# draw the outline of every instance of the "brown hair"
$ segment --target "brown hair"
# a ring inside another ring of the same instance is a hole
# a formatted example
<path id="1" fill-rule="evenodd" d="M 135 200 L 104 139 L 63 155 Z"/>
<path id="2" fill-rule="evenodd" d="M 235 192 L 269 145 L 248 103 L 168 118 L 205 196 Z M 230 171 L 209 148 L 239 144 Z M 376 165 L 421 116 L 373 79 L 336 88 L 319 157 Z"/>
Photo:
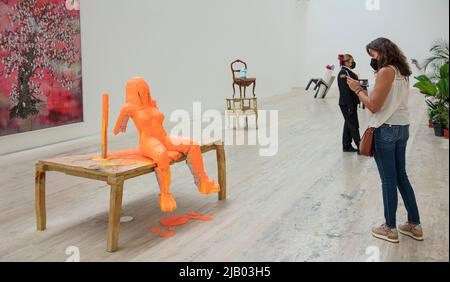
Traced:
<path id="1" fill-rule="evenodd" d="M 345 62 L 346 62 L 351 59 L 353 59 L 353 56 L 349 54 L 341 54 L 337 56 L 339 57 L 338 58 L 340 65 L 340 66 L 344 66 Z"/>
<path id="2" fill-rule="evenodd" d="M 366 49 L 369 55 L 371 55 L 370 50 L 373 50 L 379 53 L 379 57 L 378 61 L 379 65 L 379 69 L 386 67 L 390 65 L 396 67 L 401 74 L 406 77 L 411 77 L 412 73 L 406 57 L 400 48 L 394 43 L 390 40 L 386 38 L 378 38 L 373 41 L 367 45 Z"/>

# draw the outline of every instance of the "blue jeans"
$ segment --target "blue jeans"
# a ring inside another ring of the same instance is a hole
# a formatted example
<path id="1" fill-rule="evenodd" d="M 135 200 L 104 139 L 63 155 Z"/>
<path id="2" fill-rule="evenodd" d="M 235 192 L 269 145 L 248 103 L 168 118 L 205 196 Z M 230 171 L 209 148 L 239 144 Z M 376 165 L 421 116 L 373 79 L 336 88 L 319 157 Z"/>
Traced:
<path id="1" fill-rule="evenodd" d="M 396 126 L 384 125 L 375 130 L 375 135 L 374 139 L 375 147 L 375 158 L 382 182 L 382 190 L 384 209 L 384 214 L 387 226 L 392 229 L 396 228 L 396 214 L 398 203 L 398 198 L 397 187 L 402 197 L 408 214 L 408 222 L 412 224 L 420 224 L 420 218 L 416 200 L 415 194 L 408 178 L 406 170 L 406 149 L 409 136 L 409 126 Z"/>

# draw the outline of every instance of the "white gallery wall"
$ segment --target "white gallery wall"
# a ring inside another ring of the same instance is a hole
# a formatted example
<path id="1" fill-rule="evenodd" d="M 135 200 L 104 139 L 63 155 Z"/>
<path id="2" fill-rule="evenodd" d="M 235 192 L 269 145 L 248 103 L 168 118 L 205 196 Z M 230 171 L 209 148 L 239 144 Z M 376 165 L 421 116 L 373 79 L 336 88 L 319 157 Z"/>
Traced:
<path id="1" fill-rule="evenodd" d="M 224 109 L 226 98 L 232 95 L 232 83 L 230 63 L 237 58 L 247 61 L 249 65 L 249 76 L 257 76 L 257 95 L 261 97 L 289 91 L 298 77 L 299 65 L 299 36 L 297 32 L 299 19 L 299 3 L 295 0 L 102 0 L 81 0 L 82 50 L 84 105 L 84 123 L 19 134 L 0 138 L 0 154 L 16 151 L 96 134 L 101 131 L 101 93 L 110 92 L 110 122 L 112 127 L 124 101 L 126 80 L 134 76 L 142 76 L 149 82 L 153 95 L 162 111 L 167 114 L 176 109 L 185 109 L 192 112 L 192 102 L 202 101 L 204 109 L 213 108 Z M 135 126 L 130 122 L 130 129 Z"/>
<path id="2" fill-rule="evenodd" d="M 409 59 L 414 58 L 420 61 L 427 57 L 430 48 L 434 40 L 441 38 L 449 38 L 449 0 L 301 0 L 302 8 L 304 15 L 300 29 L 302 49 L 300 68 L 299 87 L 305 86 L 309 78 L 323 75 L 326 65 L 331 64 L 338 65 L 337 57 L 339 53 L 348 53 L 353 54 L 358 64 L 356 71 L 364 78 L 373 78 L 373 72 L 370 67 L 370 59 L 364 47 L 373 40 L 379 37 L 387 37 L 397 43 Z"/>
<path id="3" fill-rule="evenodd" d="M 421 59 L 425 57 L 432 41 L 443 36 L 448 38 L 449 0 L 380 0 L 380 11 L 367 11 L 365 0 L 127 0 L 81 0 L 82 47 L 84 114 L 83 123 L 0 137 L 0 155 L 21 150 L 98 134 L 101 128 L 101 93 L 110 92 L 110 123 L 112 128 L 124 99 L 126 80 L 134 76 L 141 76 L 148 80 L 153 94 L 163 112 L 168 114 L 177 109 L 192 110 L 192 102 L 201 101 L 204 109 L 225 107 L 225 98 L 232 95 L 230 62 L 239 57 L 249 63 L 249 75 L 258 78 L 257 95 L 263 97 L 286 93 L 293 87 L 304 87 L 310 77 L 321 76 L 326 64 L 337 63 L 337 53 L 342 52 L 354 54 L 358 62 L 358 71 L 365 77 L 370 76 L 369 58 L 365 52 L 365 45 L 373 39 L 380 36 L 390 37 L 403 48 L 408 57 Z"/>

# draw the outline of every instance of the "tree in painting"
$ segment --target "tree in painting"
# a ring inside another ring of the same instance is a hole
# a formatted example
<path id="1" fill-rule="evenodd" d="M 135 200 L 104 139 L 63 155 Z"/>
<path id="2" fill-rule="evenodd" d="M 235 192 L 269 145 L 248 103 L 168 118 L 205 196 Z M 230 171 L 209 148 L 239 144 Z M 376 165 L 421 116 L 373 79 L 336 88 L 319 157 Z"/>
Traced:
<path id="1" fill-rule="evenodd" d="M 14 77 L 16 82 L 12 85 L 9 97 L 10 103 L 10 117 L 24 119 L 39 114 L 38 105 L 44 101 L 40 97 L 42 93 L 40 80 L 47 76 L 51 76 L 53 80 L 69 90 L 72 86 L 75 78 L 70 73 L 70 66 L 79 60 L 80 47 L 73 43 L 79 34 L 79 28 L 72 22 L 78 19 L 75 15 L 67 11 L 66 3 L 62 1 L 21 0 L 12 6 L 8 14 L 10 25 L 6 30 L 0 31 L 0 51 L 4 51 L 0 67 L 0 76 L 5 78 Z"/>

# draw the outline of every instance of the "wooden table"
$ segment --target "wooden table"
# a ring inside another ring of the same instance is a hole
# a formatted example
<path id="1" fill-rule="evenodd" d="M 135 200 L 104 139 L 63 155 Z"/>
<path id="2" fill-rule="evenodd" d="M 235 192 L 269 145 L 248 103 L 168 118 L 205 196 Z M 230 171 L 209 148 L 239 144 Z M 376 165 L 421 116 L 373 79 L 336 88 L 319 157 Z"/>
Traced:
<path id="1" fill-rule="evenodd" d="M 102 160 L 95 154 L 90 155 L 70 156 L 38 161 L 36 164 L 35 185 L 35 201 L 37 229 L 43 232 L 46 228 L 46 209 L 45 180 L 47 171 L 61 172 L 73 176 L 102 181 L 104 181 L 110 185 L 110 203 L 108 229 L 107 248 L 107 252 L 115 252 L 118 248 L 123 189 L 124 182 L 126 180 L 154 172 L 156 165 L 150 161 L 148 162 L 143 162 L 142 157 L 135 160 L 128 158 L 124 159 Z M 222 142 L 216 142 L 200 146 L 202 153 L 216 150 L 218 173 L 218 182 L 221 187 L 218 197 L 220 201 L 226 200 L 226 163 L 224 146 Z M 186 155 L 171 163 L 173 164 L 186 160 Z M 114 165 L 121 162 L 126 164 Z"/>

